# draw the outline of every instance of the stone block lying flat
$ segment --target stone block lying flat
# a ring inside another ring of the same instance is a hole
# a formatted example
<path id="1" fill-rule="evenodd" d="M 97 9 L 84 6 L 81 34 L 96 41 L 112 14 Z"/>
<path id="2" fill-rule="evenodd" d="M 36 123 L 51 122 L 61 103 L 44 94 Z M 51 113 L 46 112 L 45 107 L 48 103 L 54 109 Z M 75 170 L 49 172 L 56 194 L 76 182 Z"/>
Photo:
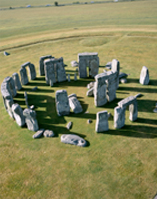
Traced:
<path id="1" fill-rule="evenodd" d="M 61 142 L 65 143 L 66 144 L 70 144 L 79 146 L 84 147 L 87 145 L 86 139 L 85 141 L 83 138 L 82 138 L 76 135 L 72 134 L 65 134 L 67 135 L 62 135 L 61 138 Z"/>

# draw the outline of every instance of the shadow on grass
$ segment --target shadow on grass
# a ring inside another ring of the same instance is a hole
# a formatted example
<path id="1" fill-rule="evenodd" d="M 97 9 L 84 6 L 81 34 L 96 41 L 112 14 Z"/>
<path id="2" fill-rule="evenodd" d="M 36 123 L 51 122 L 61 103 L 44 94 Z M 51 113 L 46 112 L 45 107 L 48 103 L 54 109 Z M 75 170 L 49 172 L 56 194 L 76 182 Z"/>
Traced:
<path id="1" fill-rule="evenodd" d="M 136 83 L 140 85 L 141 85 L 139 82 L 140 76 L 139 79 L 131 78 L 127 78 L 127 83 Z M 156 86 L 157 84 L 157 80 L 155 79 L 150 79 L 148 86 L 151 85 L 152 87 L 152 85 Z"/>
<path id="2" fill-rule="evenodd" d="M 105 134 L 117 136 L 124 136 L 138 138 L 146 139 L 150 139 L 157 138 L 157 133 L 156 129 L 157 129 L 156 127 L 146 126 L 138 125 L 134 126 L 130 125 L 126 125 L 121 129 L 110 130 L 107 132 L 103 132 L 103 134 Z"/>

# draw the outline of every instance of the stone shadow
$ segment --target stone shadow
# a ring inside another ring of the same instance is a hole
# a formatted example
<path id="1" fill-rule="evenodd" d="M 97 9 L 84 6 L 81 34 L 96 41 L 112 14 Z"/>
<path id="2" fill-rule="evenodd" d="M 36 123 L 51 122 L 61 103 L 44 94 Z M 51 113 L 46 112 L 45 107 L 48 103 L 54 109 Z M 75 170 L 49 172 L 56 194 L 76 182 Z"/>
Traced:
<path id="1" fill-rule="evenodd" d="M 137 79 L 133 78 L 127 78 L 127 83 L 134 83 L 141 84 L 139 82 L 140 76 L 139 79 L 135 78 Z M 152 85 L 156 86 L 157 84 L 157 80 L 155 79 L 150 79 L 149 84 L 147 85 Z"/>
<path id="2" fill-rule="evenodd" d="M 135 86 L 137 87 L 125 87 L 121 86 L 117 89 L 119 90 L 128 91 L 142 93 L 156 93 L 157 91 L 157 89 L 151 88 L 150 89 L 148 84 L 148 88 L 143 88 Z"/>
<path id="3" fill-rule="evenodd" d="M 157 129 L 156 127 L 146 126 L 138 125 L 134 126 L 130 125 L 125 125 L 124 127 L 120 129 L 112 130 L 110 129 L 109 131 L 105 132 L 102 133 L 105 134 L 117 136 L 122 136 L 138 138 L 146 139 L 150 139 L 157 138 L 157 133 L 156 129 Z"/>

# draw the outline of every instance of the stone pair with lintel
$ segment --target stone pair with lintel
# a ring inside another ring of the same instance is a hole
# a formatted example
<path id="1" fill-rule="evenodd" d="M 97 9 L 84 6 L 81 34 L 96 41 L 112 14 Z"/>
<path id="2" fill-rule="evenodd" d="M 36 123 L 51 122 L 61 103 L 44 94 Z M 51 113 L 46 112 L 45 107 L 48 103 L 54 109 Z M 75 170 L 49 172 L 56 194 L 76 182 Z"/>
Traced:
<path id="1" fill-rule="evenodd" d="M 89 77 L 94 77 L 98 74 L 99 68 L 99 59 L 98 54 L 97 52 L 91 53 L 86 52 L 84 53 L 80 53 L 78 54 L 79 70 L 79 77 L 82 78 L 86 78 L 88 77 L 87 72 L 87 66 L 89 69 Z"/>

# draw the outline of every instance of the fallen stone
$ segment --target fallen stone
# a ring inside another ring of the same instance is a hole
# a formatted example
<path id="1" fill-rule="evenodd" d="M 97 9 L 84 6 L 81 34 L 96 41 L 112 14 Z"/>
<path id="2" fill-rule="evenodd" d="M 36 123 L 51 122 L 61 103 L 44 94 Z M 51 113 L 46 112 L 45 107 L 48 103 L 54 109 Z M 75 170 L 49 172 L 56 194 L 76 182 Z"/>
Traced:
<path id="1" fill-rule="evenodd" d="M 152 111 L 155 113 L 157 113 L 157 108 L 156 108 Z"/>
<path id="2" fill-rule="evenodd" d="M 67 128 L 69 131 L 72 127 L 73 123 L 71 122 L 69 122 L 66 127 L 67 127 Z"/>
<path id="3" fill-rule="evenodd" d="M 78 62 L 74 61 L 71 61 L 71 66 L 73 67 L 77 67 L 78 66 Z"/>
<path id="4" fill-rule="evenodd" d="M 45 130 L 43 134 L 45 138 L 46 137 L 54 137 L 55 135 L 53 131 L 51 130 Z"/>
<path id="5" fill-rule="evenodd" d="M 41 129 L 39 130 L 32 136 L 34 139 L 39 138 L 43 136 L 44 129 Z"/>
<path id="6" fill-rule="evenodd" d="M 127 79 L 123 78 L 121 78 L 120 81 L 122 83 L 127 83 Z"/>
<path id="7" fill-rule="evenodd" d="M 89 89 L 94 87 L 94 83 L 96 82 L 89 82 L 91 83 L 87 84 L 87 88 Z"/>
<path id="8" fill-rule="evenodd" d="M 86 96 L 93 96 L 94 94 L 94 88 L 95 87 L 91 88 L 87 91 Z"/>
<path id="9" fill-rule="evenodd" d="M 87 124 L 89 124 L 93 122 L 91 121 L 93 120 L 89 119 L 87 120 Z"/>
<path id="10" fill-rule="evenodd" d="M 121 72 L 119 74 L 119 79 L 123 78 L 127 78 L 128 76 L 128 74 Z"/>
<path id="11" fill-rule="evenodd" d="M 8 52 L 4 51 L 4 55 L 6 56 L 10 55 Z"/>
<path id="12" fill-rule="evenodd" d="M 87 142 L 82 138 L 76 135 L 72 134 L 68 134 L 66 135 L 62 135 L 61 138 L 61 142 L 65 143 L 66 144 L 70 144 L 78 146 L 85 147 L 87 144 Z"/>
<path id="13" fill-rule="evenodd" d="M 111 69 L 112 65 L 112 62 L 108 62 L 105 67 L 108 69 Z"/>

